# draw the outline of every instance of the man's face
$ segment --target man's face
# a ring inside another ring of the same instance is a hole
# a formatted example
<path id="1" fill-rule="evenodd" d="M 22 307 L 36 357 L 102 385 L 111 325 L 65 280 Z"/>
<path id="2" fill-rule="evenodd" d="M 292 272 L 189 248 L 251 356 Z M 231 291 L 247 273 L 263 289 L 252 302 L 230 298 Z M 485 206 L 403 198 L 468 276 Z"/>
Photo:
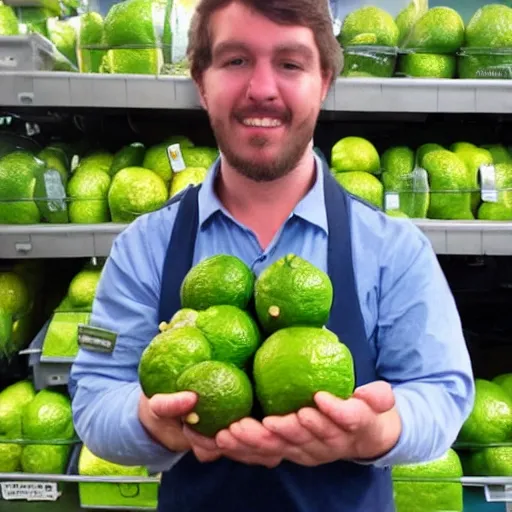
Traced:
<path id="1" fill-rule="evenodd" d="M 321 105 L 328 91 L 331 78 L 322 73 L 319 53 L 312 31 L 307 27 L 278 25 L 240 3 L 234 2 L 212 14 L 210 28 L 212 47 L 212 64 L 204 73 L 199 85 L 203 105 L 207 110 L 219 147 L 227 161 L 237 170 L 255 181 L 269 181 L 282 177 L 295 168 L 311 141 Z"/>

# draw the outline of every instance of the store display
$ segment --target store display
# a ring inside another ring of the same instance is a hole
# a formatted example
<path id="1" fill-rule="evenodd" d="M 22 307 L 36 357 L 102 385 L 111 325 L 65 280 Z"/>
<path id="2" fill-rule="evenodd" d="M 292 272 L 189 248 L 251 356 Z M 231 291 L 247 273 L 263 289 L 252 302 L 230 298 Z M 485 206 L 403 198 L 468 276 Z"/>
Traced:
<path id="1" fill-rule="evenodd" d="M 0 260 L 0 510 L 20 512 L 87 509 L 156 510 L 160 478 L 143 467 L 126 467 L 99 459 L 75 435 L 66 388 L 70 367 L 79 349 L 79 334 L 90 321 L 94 296 L 104 261 L 89 260 L 90 255 L 107 255 L 109 245 L 98 237 L 98 232 L 110 240 L 142 214 L 158 209 L 187 186 L 200 184 L 220 151 L 182 111 L 172 124 L 158 120 L 164 109 L 196 109 L 188 82 L 155 77 L 190 77 L 185 52 L 193 0 L 128 0 L 99 8 L 72 1 L 46 0 L 39 5 L 21 6 L 0 0 L 0 80 L 15 97 L 0 116 L 0 245 L 17 247 L 11 254 L 25 260 Z M 506 2 L 461 4 L 402 0 L 344 2 L 330 1 L 334 28 L 346 62 L 337 84 L 354 82 L 354 89 L 337 89 L 323 124 L 336 119 L 335 127 L 319 130 L 318 141 L 337 181 L 352 194 L 393 216 L 416 221 L 444 257 L 439 256 L 458 301 L 475 371 L 477 401 L 451 449 L 436 461 L 392 468 L 397 512 L 449 510 L 453 512 L 505 512 L 512 475 L 512 407 L 508 316 L 510 279 L 497 275 L 496 267 L 511 265 L 512 157 L 506 117 L 510 112 L 507 83 L 493 90 L 486 79 L 512 79 L 512 6 Z M 336 379 L 322 385 L 351 390 L 350 356 L 323 328 L 292 326 L 305 303 L 312 315 L 311 301 L 290 292 L 279 302 L 287 281 L 278 273 L 254 284 L 242 271 L 236 291 L 219 277 L 231 273 L 225 261 L 219 268 L 193 272 L 182 288 L 183 309 L 161 327 L 140 361 L 139 378 L 146 394 L 193 388 L 205 399 L 187 419 L 190 427 L 210 435 L 257 405 L 284 411 L 298 407 L 287 394 L 286 383 L 295 378 L 306 396 L 310 394 L 308 375 L 316 373 L 306 352 L 293 353 L 313 340 L 340 348 Z M 149 102 L 161 110 L 145 127 L 135 127 L 129 113 L 123 122 L 131 127 L 124 132 L 108 127 L 99 139 L 91 128 L 68 133 L 62 126 L 36 128 L 31 117 L 58 119 L 60 106 L 82 109 L 79 116 L 109 118 L 135 103 L 138 109 Z M 394 112 L 423 112 L 427 116 L 449 112 L 490 115 L 474 128 L 461 133 L 459 120 L 444 118 L 447 128 L 421 135 L 422 121 L 407 128 L 416 136 L 393 131 L 378 137 L 380 117 L 372 116 L 371 107 L 392 117 Z M 365 121 L 348 116 L 339 134 L 338 118 L 354 110 L 349 92 L 357 89 L 371 106 Z M 391 88 L 408 78 L 430 79 L 436 97 L 402 86 L 389 101 Z M 88 229 L 96 234 L 71 259 L 61 257 L 61 239 L 78 247 Z M 37 79 L 10 81 L 1 72 L 31 72 Z M 123 75 L 115 89 L 104 85 L 115 78 L 95 75 Z M 489 477 L 508 478 L 506 485 L 489 486 Z M 278 336 L 271 334 L 276 323 L 291 324 Z M 243 371 L 256 354 L 255 376 Z M 70 77 L 68 90 L 50 77 Z M 474 89 L 465 89 L 464 79 L 480 79 Z M 26 260 L 33 245 L 40 260 Z M 489 98 L 503 96 L 498 109 Z M 66 484 L 58 479 L 64 475 L 77 479 Z M 30 93 L 40 110 L 30 110 Z M 71 79 L 91 79 L 85 86 Z M 474 256 L 450 259 L 454 253 Z M 457 277 L 450 273 L 450 264 L 457 268 Z M 258 331 L 256 319 L 267 327 Z M 503 305 L 494 304 L 503 293 Z M 102 104 L 103 91 L 110 99 Z"/>

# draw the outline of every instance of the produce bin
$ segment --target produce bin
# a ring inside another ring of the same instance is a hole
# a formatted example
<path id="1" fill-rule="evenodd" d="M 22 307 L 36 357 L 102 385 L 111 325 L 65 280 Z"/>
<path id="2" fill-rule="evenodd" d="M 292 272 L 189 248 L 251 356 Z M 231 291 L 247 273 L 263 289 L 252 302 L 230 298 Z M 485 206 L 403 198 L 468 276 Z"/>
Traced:
<path id="1" fill-rule="evenodd" d="M 156 510 L 157 506 L 159 483 L 159 478 L 153 477 L 116 477 L 105 474 L 105 478 L 99 477 L 82 477 L 78 475 L 78 465 L 81 445 L 76 445 L 73 450 L 69 466 L 69 475 L 77 475 L 79 500 L 81 508 L 88 509 L 129 510 Z"/>
<path id="2" fill-rule="evenodd" d="M 75 357 L 52 357 L 42 356 L 42 348 L 50 322 L 48 320 L 31 343 L 28 350 L 29 358 L 29 366 L 32 370 L 34 385 L 37 390 L 52 386 L 58 386 L 67 385 L 69 378 L 69 374 L 74 358 Z"/>
<path id="3" fill-rule="evenodd" d="M 54 69 L 53 45 L 47 39 L 36 33 L 32 34 L 15 36 L 0 36 L 0 71 L 50 71 Z"/>
<path id="4" fill-rule="evenodd" d="M 494 48 L 461 48 L 458 57 L 458 76 L 462 79 L 493 79 L 510 80 L 512 77 L 512 48 L 504 48 L 500 49 Z"/>
<path id="5" fill-rule="evenodd" d="M 0 472 L 0 511 L 7 512 L 15 511 L 20 512 L 18 507 L 21 502 L 37 503 L 37 512 L 56 511 L 55 504 L 61 500 L 68 501 L 64 496 L 74 484 L 60 480 L 62 476 L 69 473 L 72 459 L 73 445 L 77 443 L 79 439 L 61 441 L 44 441 L 45 446 L 67 446 L 68 450 L 66 465 L 62 474 L 49 474 L 25 473 L 20 471 L 4 473 Z M 0 450 L 10 444 L 22 447 L 29 445 L 42 445 L 43 441 L 39 442 L 24 440 L 5 440 L 0 440 Z"/>
<path id="6" fill-rule="evenodd" d="M 344 66 L 342 73 L 342 77 L 373 77 L 388 78 L 393 76 L 395 69 L 398 53 L 397 48 L 392 47 L 365 45 L 354 45 L 344 47 Z"/>

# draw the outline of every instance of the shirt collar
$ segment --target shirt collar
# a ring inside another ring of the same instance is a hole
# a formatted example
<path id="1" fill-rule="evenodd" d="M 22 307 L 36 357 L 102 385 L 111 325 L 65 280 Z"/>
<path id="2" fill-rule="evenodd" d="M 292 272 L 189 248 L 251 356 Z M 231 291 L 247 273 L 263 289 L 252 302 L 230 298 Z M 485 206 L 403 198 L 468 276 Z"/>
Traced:
<path id="1" fill-rule="evenodd" d="M 310 223 L 319 227 L 328 235 L 328 227 L 324 195 L 323 165 L 320 159 L 315 152 L 316 177 L 314 185 L 297 205 L 291 215 L 295 215 Z M 225 215 L 231 218 L 231 216 L 224 207 L 216 195 L 214 185 L 216 176 L 220 168 L 220 158 L 218 158 L 211 168 L 202 184 L 199 194 L 199 225 L 201 226 L 217 212 L 221 212 Z"/>

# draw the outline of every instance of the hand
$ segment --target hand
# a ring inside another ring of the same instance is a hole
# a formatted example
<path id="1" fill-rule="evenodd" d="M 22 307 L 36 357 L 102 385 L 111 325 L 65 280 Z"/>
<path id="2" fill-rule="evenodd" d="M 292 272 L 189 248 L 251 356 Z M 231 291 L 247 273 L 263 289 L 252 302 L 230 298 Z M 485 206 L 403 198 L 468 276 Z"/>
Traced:
<path id="1" fill-rule="evenodd" d="M 181 418 L 189 413 L 193 408 L 197 401 L 197 397 L 195 393 L 189 392 L 181 392 L 170 394 L 158 394 L 149 399 L 142 393 L 139 402 L 139 407 L 138 412 L 140 421 L 152 438 L 173 452 L 182 452 L 190 449 L 191 445 L 187 438 L 183 433 L 183 425 Z"/>
<path id="2" fill-rule="evenodd" d="M 394 394 L 390 385 L 384 382 L 374 382 L 356 389 L 352 397 L 345 401 L 325 392 L 319 392 L 314 397 L 317 408 L 304 408 L 295 413 L 280 417 L 276 416 L 267 417 L 263 421 L 264 427 L 284 440 L 289 444 L 284 453 L 284 458 L 302 465 L 313 466 L 342 459 L 349 460 L 361 460 L 378 458 L 393 448 L 401 434 L 401 421 L 395 406 Z"/>
<path id="3" fill-rule="evenodd" d="M 223 456 L 248 465 L 261 465 L 270 468 L 277 466 L 282 460 L 287 447 L 293 447 L 277 435 L 271 432 L 255 419 L 247 417 L 230 425 L 227 429 L 222 430 L 213 438 L 207 438 L 195 432 L 189 427 L 184 427 L 184 433 L 190 443 L 197 459 L 202 462 L 210 462 Z"/>

